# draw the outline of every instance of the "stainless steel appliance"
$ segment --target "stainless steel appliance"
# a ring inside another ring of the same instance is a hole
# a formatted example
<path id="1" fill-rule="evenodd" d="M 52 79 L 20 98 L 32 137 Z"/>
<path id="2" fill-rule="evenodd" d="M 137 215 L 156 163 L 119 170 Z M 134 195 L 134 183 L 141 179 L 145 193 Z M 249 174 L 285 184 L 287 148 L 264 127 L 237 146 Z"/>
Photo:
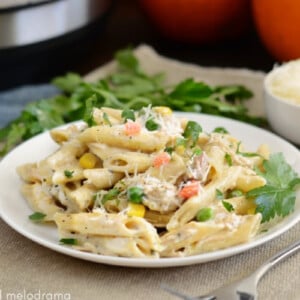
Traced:
<path id="1" fill-rule="evenodd" d="M 44 80 L 46 72 L 48 77 L 57 74 L 60 68 L 55 69 L 63 52 L 71 54 L 65 56 L 70 60 L 79 45 L 77 41 L 85 39 L 92 32 L 101 30 L 112 7 L 113 0 L 0 0 L 0 89 L 4 89 L 22 84 Z M 60 62 L 65 63 L 62 57 Z"/>

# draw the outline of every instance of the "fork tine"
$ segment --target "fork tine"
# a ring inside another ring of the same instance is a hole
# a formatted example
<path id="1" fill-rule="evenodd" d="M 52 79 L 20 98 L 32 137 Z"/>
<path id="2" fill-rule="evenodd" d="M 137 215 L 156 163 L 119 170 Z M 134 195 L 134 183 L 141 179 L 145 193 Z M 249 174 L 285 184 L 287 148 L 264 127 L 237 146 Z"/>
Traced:
<path id="1" fill-rule="evenodd" d="M 217 299 L 213 296 L 207 296 L 193 297 L 185 294 L 181 292 L 180 292 L 172 287 L 169 286 L 165 284 L 161 284 L 161 288 L 167 292 L 168 292 L 173 295 L 184 300 L 213 300 Z"/>
<path id="2" fill-rule="evenodd" d="M 193 300 L 194 298 L 185 294 L 184 294 L 173 288 L 165 284 L 161 284 L 161 288 L 167 292 L 168 292 L 173 295 L 178 297 L 179 298 L 186 300 Z"/>

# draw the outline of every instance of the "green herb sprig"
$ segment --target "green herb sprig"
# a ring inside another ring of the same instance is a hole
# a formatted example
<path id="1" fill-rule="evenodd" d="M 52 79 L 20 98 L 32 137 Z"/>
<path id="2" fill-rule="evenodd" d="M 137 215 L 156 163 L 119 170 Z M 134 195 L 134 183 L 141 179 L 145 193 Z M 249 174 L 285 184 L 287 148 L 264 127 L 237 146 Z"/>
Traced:
<path id="1" fill-rule="evenodd" d="M 59 95 L 27 104 L 24 108 L 19 117 L 0 130 L 0 141 L 2 145 L 0 149 L 0 156 L 4 155 L 19 143 L 40 133 L 68 122 L 84 119 L 91 127 L 94 123 L 92 112 L 94 107 L 109 107 L 121 109 L 127 111 L 141 108 L 149 105 L 156 106 L 168 106 L 174 110 L 193 112 L 200 112 L 228 117 L 258 125 L 266 123 L 264 119 L 249 115 L 244 102 L 252 97 L 252 93 L 245 86 L 234 85 L 213 87 L 190 78 L 184 80 L 173 86 L 164 85 L 164 74 L 149 75 L 142 70 L 140 63 L 130 48 L 116 52 L 115 56 L 117 67 L 116 71 L 95 82 L 87 82 L 77 74 L 71 73 L 55 78 L 52 82 L 60 91 Z M 126 114 L 124 118 L 133 118 Z"/>
<path id="2" fill-rule="evenodd" d="M 46 216 L 46 214 L 40 212 L 36 212 L 34 213 L 30 215 L 29 214 L 29 218 L 31 221 L 38 222 L 43 221 Z"/>
<path id="3" fill-rule="evenodd" d="M 282 153 L 276 153 L 271 155 L 269 160 L 265 160 L 263 164 L 264 169 L 263 173 L 257 169 L 257 173 L 265 178 L 267 182 L 264 186 L 251 190 L 245 195 L 249 198 L 254 198 L 257 206 L 256 211 L 262 213 L 262 222 L 268 221 L 276 216 L 284 217 L 291 213 L 294 209 L 296 197 L 296 191 L 295 193 L 296 186 L 300 184 L 300 177 L 291 167 L 285 160 Z"/>
<path id="4" fill-rule="evenodd" d="M 73 238 L 63 238 L 59 240 L 60 244 L 67 245 L 78 245 L 78 240 Z"/>

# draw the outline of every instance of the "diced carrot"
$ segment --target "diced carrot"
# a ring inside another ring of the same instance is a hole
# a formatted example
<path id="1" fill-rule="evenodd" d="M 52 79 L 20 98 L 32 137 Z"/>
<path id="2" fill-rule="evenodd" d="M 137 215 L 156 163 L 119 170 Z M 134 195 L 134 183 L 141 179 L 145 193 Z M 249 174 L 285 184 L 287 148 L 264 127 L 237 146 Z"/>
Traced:
<path id="1" fill-rule="evenodd" d="M 200 185 L 198 181 L 189 181 L 191 182 L 187 182 L 179 192 L 179 196 L 183 198 L 183 199 L 187 199 L 198 194 L 199 193 Z"/>
<path id="2" fill-rule="evenodd" d="M 126 122 L 124 126 L 125 126 L 124 130 L 126 135 L 130 136 L 139 134 L 141 130 L 141 126 L 140 124 L 136 122 L 135 122 L 130 121 Z"/>
<path id="3" fill-rule="evenodd" d="M 158 168 L 169 163 L 171 158 L 169 154 L 167 152 L 163 152 L 159 154 L 154 158 L 153 162 L 153 166 Z"/>

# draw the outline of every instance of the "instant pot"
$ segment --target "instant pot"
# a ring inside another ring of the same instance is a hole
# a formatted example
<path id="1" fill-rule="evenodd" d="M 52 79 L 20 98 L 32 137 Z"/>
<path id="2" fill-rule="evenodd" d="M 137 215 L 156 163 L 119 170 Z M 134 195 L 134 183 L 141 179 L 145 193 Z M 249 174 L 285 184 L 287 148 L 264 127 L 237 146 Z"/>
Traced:
<path id="1" fill-rule="evenodd" d="M 20 85 L 47 81 L 50 77 L 58 74 L 62 71 L 71 66 L 86 53 L 89 43 L 86 41 L 96 34 L 99 39 L 99 33 L 102 29 L 113 6 L 113 0 L 0 0 L 0 90 L 6 89 Z"/>

